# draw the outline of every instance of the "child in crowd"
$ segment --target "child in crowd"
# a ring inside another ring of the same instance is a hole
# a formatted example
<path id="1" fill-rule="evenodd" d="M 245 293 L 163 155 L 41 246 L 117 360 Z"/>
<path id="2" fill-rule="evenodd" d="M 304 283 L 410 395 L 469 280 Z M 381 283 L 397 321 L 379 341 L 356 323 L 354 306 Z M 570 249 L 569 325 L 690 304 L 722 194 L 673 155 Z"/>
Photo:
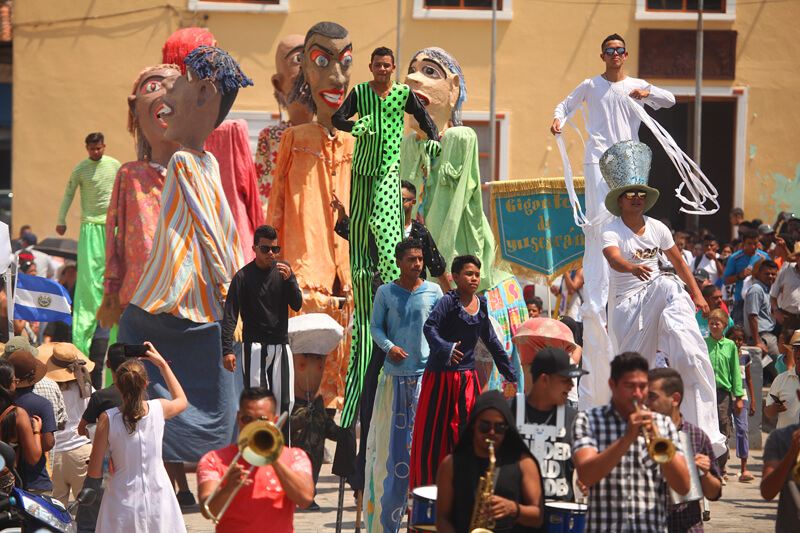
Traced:
<path id="1" fill-rule="evenodd" d="M 724 337 L 723 333 L 728 324 L 729 315 L 720 309 L 715 309 L 709 314 L 708 324 L 710 335 L 705 338 L 711 363 L 714 370 L 717 390 L 717 401 L 720 432 L 729 439 L 732 433 L 731 414 L 738 416 L 743 410 L 743 403 L 742 399 L 744 395 L 739 367 L 739 360 L 737 346 L 733 341 Z M 727 474 L 725 474 L 725 467 L 730 452 L 726 451 L 718 460 L 720 470 L 723 474 L 723 481 L 727 482 Z M 732 410 L 733 397 L 736 400 Z"/>
<path id="2" fill-rule="evenodd" d="M 529 318 L 537 318 L 541 317 L 543 307 L 543 303 L 542 299 L 537 296 L 533 296 L 525 300 Z"/>
<path id="3" fill-rule="evenodd" d="M 733 341 L 738 351 L 740 375 L 744 385 L 743 410 L 734 417 L 736 436 L 737 457 L 741 459 L 741 472 L 739 476 L 739 482 L 749 482 L 754 480 L 754 476 L 746 469 L 749 456 L 749 428 L 748 417 L 755 416 L 755 408 L 753 386 L 751 371 L 752 357 L 747 349 L 742 349 L 746 337 L 743 326 L 734 326 L 727 331 L 727 338 Z"/>
<path id="4" fill-rule="evenodd" d="M 474 295 L 479 288 L 481 261 L 470 254 L 453 259 L 451 270 L 456 287 L 441 298 L 431 312 L 423 328 L 430 350 L 422 380 L 411 450 L 410 488 L 435 484 L 440 462 L 454 450 L 476 398 L 481 392 L 475 365 L 474 350 L 479 338 L 490 352 L 500 373 L 510 382 L 517 382 L 516 372 L 490 322 L 486 297 Z"/>

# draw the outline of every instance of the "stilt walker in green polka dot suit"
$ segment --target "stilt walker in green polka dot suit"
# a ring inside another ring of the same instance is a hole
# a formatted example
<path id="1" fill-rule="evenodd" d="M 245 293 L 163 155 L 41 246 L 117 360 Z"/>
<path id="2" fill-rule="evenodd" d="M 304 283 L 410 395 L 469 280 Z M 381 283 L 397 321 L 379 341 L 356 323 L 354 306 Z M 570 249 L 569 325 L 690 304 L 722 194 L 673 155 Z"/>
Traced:
<path id="1" fill-rule="evenodd" d="M 348 427 L 352 421 L 362 388 L 364 375 L 372 353 L 372 343 L 369 331 L 372 303 L 371 283 L 376 265 L 369 254 L 368 235 L 372 231 L 378 250 L 378 269 L 384 282 L 390 282 L 400 276 L 394 257 L 394 247 L 403 237 L 403 217 L 400 181 L 398 175 L 401 142 L 404 126 L 404 113 L 412 114 L 428 136 L 428 147 L 434 156 L 440 150 L 437 127 L 428 115 L 423 104 L 407 85 L 392 82 L 391 77 L 396 68 L 392 51 L 384 46 L 373 51 L 369 68 L 374 80 L 356 86 L 332 118 L 332 123 L 336 128 L 350 132 L 357 138 L 352 162 L 350 212 L 350 260 L 355 305 L 352 334 L 351 357 L 346 380 L 345 401 L 341 422 L 341 427 Z M 360 118 L 356 121 L 347 120 L 357 113 Z"/>

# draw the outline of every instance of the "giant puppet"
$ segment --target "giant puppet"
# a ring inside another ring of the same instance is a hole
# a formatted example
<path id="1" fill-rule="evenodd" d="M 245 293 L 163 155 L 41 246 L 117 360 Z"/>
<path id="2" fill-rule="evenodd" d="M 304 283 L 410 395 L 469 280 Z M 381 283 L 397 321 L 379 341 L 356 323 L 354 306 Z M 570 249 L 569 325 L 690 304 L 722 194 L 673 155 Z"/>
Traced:
<path id="1" fill-rule="evenodd" d="M 334 126 L 351 132 L 357 137 L 351 177 L 350 216 L 350 253 L 355 303 L 350 364 L 348 368 L 344 407 L 341 422 L 342 427 L 350 426 L 362 391 L 363 381 L 372 353 L 372 343 L 369 326 L 372 310 L 372 283 L 376 267 L 383 280 L 390 281 L 399 277 L 394 255 L 394 247 L 403 237 L 403 217 L 400 182 L 398 172 L 404 113 L 413 114 L 428 139 L 424 146 L 438 153 L 438 129 L 428 115 L 423 104 L 407 85 L 393 82 L 391 76 L 395 69 L 393 52 L 382 46 L 372 53 L 369 67 L 374 79 L 356 86 L 333 117 Z M 371 232 L 378 254 L 377 266 L 369 250 L 369 236 Z M 348 120 L 355 114 L 360 115 L 357 121 Z"/>
<path id="2" fill-rule="evenodd" d="M 119 323 L 121 314 L 130 301 L 141 277 L 145 262 L 150 255 L 161 206 L 161 196 L 169 160 L 179 148 L 178 144 L 165 138 L 166 124 L 158 116 L 162 109 L 165 91 L 163 85 L 164 79 L 181 75 L 177 65 L 163 64 L 145 68 L 134 81 L 132 94 L 128 96 L 128 113 L 127 130 L 133 136 L 138 160 L 127 162 L 119 169 L 113 188 L 106 220 L 104 290 L 103 300 L 97 312 L 97 318 L 103 328 Z"/>
<path id="3" fill-rule="evenodd" d="M 264 214 L 266 215 L 269 197 L 274 179 L 275 169 L 281 137 L 286 129 L 292 126 L 304 124 L 313 121 L 313 112 L 308 105 L 297 100 L 288 102 L 288 94 L 300 71 L 300 63 L 302 59 L 304 36 L 293 34 L 285 37 L 278 43 L 275 59 L 276 72 L 271 79 L 274 90 L 274 95 L 279 107 L 279 111 L 286 110 L 287 118 L 274 125 L 268 126 L 261 131 L 258 138 L 255 162 L 259 193 Z"/>
<path id="4" fill-rule="evenodd" d="M 326 313 L 344 327 L 348 326 L 352 309 L 350 268 L 347 242 L 334 234 L 335 217 L 329 207 L 334 194 L 345 199 L 350 195 L 350 167 L 354 145 L 353 136 L 332 126 L 331 117 L 343 100 L 349 84 L 352 44 L 347 30 L 334 22 L 320 22 L 310 28 L 305 37 L 300 71 L 288 96 L 288 104 L 300 103 L 316 114 L 316 121 L 288 128 L 282 134 L 265 222 L 276 229 L 282 246 L 281 258 L 290 264 L 304 295 L 302 313 Z M 340 344 L 338 349 L 328 357 L 322 382 L 322 393 L 326 408 L 339 408 L 344 391 L 344 374 L 349 346 Z"/>
<path id="5" fill-rule="evenodd" d="M 151 252 L 130 302 L 119 321 L 119 340 L 134 344 L 151 341 L 170 363 L 176 376 L 184 386 L 189 403 L 184 413 L 166 423 L 163 442 L 163 458 L 166 463 L 197 461 L 205 452 L 225 446 L 230 442 L 237 408 L 232 374 L 223 368 L 220 325 L 227 289 L 233 274 L 244 265 L 241 247 L 231 213 L 223 194 L 216 158 L 202 148 L 206 139 L 225 117 L 241 88 L 252 84 L 232 57 L 219 48 L 200 46 L 185 57 L 186 74 L 164 80 L 165 94 L 158 116 L 166 125 L 165 138 L 182 146 L 169 161 L 162 194 L 162 203 Z M 168 390 L 159 370 L 151 365 L 148 369 L 151 397 L 167 397 Z"/>
<path id="6" fill-rule="evenodd" d="M 241 242 L 244 243 L 243 250 L 245 261 L 252 261 L 255 255 L 250 246 L 256 228 L 263 224 L 263 213 L 258 192 L 257 178 L 250 146 L 249 133 L 247 122 L 241 119 L 223 121 L 205 141 L 204 148 L 215 156 L 220 170 L 220 179 Z M 174 32 L 166 41 L 162 49 L 162 59 L 164 63 L 172 63 L 180 65 L 182 75 L 185 71 L 184 58 L 193 50 L 199 46 L 217 46 L 217 41 L 211 33 L 201 28 L 189 27 Z"/>
<path id="7" fill-rule="evenodd" d="M 426 109 L 441 132 L 441 156 L 430 157 L 418 133 L 404 136 L 401 146 L 400 176 L 417 186 L 419 214 L 435 239 L 441 253 L 449 263 L 458 255 L 471 254 L 482 260 L 480 290 L 485 291 L 490 315 L 499 323 L 505 333 L 501 340 L 507 352 L 512 355 L 522 391 L 523 376 L 516 351 L 511 339 L 516 330 L 527 318 L 527 311 L 520 286 L 511 273 L 494 267 L 495 253 L 495 241 L 488 221 L 484 213 L 480 183 L 478 140 L 474 129 L 462 125 L 461 111 L 467 92 L 464 75 L 456 59 L 442 48 L 430 47 L 418 51 L 410 61 L 406 82 L 426 105 Z M 419 133 L 419 125 L 412 121 L 411 126 Z"/>

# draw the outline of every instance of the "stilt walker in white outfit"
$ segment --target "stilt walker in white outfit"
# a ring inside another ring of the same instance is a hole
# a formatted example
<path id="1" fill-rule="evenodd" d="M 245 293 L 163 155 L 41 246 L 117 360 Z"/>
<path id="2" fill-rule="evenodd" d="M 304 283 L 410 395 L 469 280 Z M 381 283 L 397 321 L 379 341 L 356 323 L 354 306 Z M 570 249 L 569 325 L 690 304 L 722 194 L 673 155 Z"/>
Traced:
<path id="1" fill-rule="evenodd" d="M 709 308 L 686 263 L 682 260 L 668 228 L 662 222 L 643 216 L 656 202 L 660 193 L 647 185 L 652 157 L 650 147 L 638 141 L 623 141 L 613 145 L 600 157 L 599 168 L 610 189 L 604 205 L 615 218 L 608 224 L 602 235 L 603 253 L 610 266 L 608 329 L 615 353 L 637 352 L 648 360 L 651 368 L 667 366 L 675 368 L 682 376 L 686 391 L 681 410 L 686 419 L 706 432 L 719 455 L 724 452 L 725 438 L 719 431 L 716 403 L 715 377 L 706 346 L 695 318 L 695 305 L 707 316 Z M 665 253 L 674 266 L 677 275 L 661 272 L 658 267 L 658 252 Z"/>
<path id="2" fill-rule="evenodd" d="M 641 119 L 634 108 L 646 104 L 655 109 L 668 108 L 675 104 L 675 99 L 671 92 L 654 86 L 643 80 L 626 76 L 623 72 L 623 65 L 628 56 L 623 38 L 614 33 L 603 40 L 600 56 L 606 67 L 604 74 L 585 80 L 562 102 L 556 107 L 551 131 L 557 138 L 564 162 L 568 189 L 571 185 L 571 170 L 561 135 L 564 123 L 586 104 L 584 115 L 588 136 L 584 158 L 585 198 L 586 207 L 585 216 L 577 202 L 577 197 L 571 196 L 577 223 L 582 226 L 586 239 L 583 263 L 585 280 L 584 301 L 581 311 L 584 327 L 584 341 L 583 356 L 584 368 L 591 373 L 581 379 L 579 393 L 579 405 L 582 410 L 607 404 L 610 400 L 610 390 L 607 384 L 610 374 L 610 363 L 614 355 L 606 329 L 606 303 L 608 299 L 608 267 L 602 256 L 601 238 L 603 230 L 611 218 L 603 203 L 609 190 L 601 175 L 598 165 L 599 157 L 614 143 L 625 140 L 637 140 Z"/>

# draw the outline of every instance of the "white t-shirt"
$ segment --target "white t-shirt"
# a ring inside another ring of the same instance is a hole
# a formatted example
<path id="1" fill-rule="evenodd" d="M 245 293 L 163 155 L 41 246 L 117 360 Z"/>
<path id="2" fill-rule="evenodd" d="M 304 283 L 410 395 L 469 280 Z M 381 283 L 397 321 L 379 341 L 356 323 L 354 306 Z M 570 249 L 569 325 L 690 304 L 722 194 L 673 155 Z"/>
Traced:
<path id="1" fill-rule="evenodd" d="M 55 433 L 55 444 L 53 450 L 55 452 L 62 452 L 69 451 L 90 443 L 89 439 L 78 434 L 77 429 L 83 413 L 88 405 L 89 398 L 80 398 L 80 394 L 77 384 L 73 382 L 67 390 L 62 390 L 62 392 L 68 416 L 68 420 L 64 429 Z"/>
<path id="2" fill-rule="evenodd" d="M 672 248 L 675 244 L 669 229 L 662 223 L 657 220 L 645 216 L 645 230 L 641 236 L 637 235 L 626 226 L 621 218 L 615 218 L 606 228 L 603 233 L 603 249 L 615 246 L 619 248 L 622 258 L 635 265 L 643 264 L 650 267 L 655 275 L 658 271 L 658 255 L 660 251 Z M 610 268 L 610 294 L 617 295 L 628 292 L 644 284 L 645 282 L 628 273 L 623 273 Z"/>
<path id="3" fill-rule="evenodd" d="M 710 283 L 716 285 L 719 278 L 716 265 L 716 261 L 711 261 L 704 253 L 700 259 L 697 268 L 707 271 L 709 274 L 710 279 Z M 690 270 L 694 271 L 694 259 L 690 266 Z"/>
<path id="4" fill-rule="evenodd" d="M 669 108 L 675 104 L 675 98 L 672 93 L 654 86 L 644 80 L 628 76 L 620 82 L 611 83 L 600 75 L 584 81 L 563 101 L 555 108 L 554 117 L 559 119 L 563 132 L 566 124 L 566 118 L 571 118 L 584 102 L 586 103 L 586 117 L 588 136 L 586 146 L 584 164 L 597 163 L 604 152 L 616 142 L 627 140 L 638 140 L 638 132 L 641 122 L 631 109 L 627 94 L 637 89 L 650 91 L 650 95 L 642 100 L 633 101 L 639 105 L 646 104 L 654 109 Z"/>

